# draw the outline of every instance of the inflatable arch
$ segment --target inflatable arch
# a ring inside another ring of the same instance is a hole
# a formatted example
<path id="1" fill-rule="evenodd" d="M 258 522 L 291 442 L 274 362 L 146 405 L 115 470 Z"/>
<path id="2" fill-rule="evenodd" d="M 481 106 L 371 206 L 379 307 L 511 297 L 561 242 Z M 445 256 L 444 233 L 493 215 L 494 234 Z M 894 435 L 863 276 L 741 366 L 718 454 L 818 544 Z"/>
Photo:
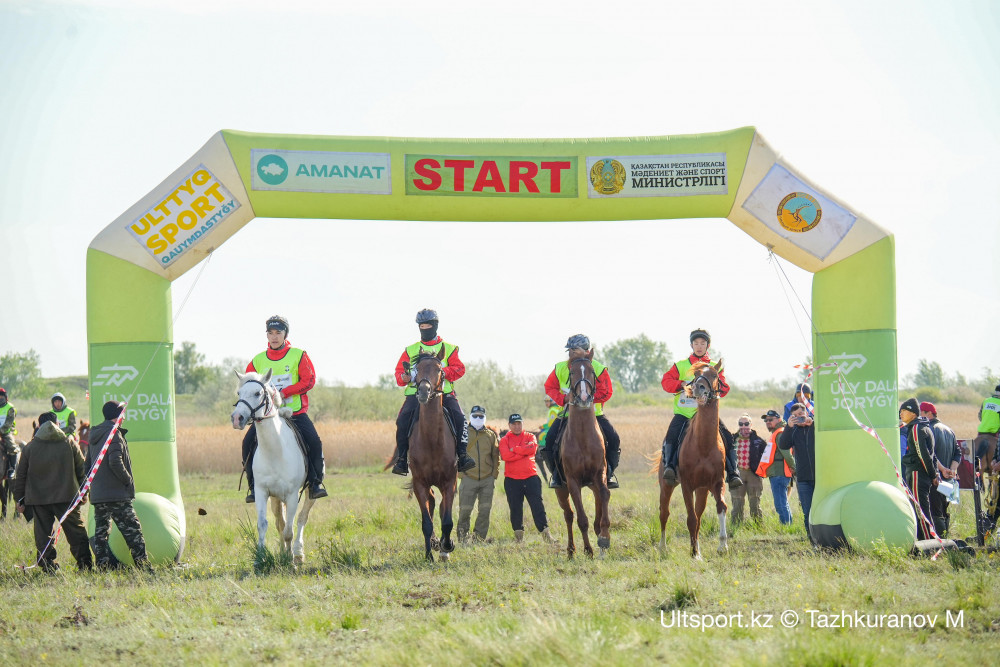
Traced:
<path id="1" fill-rule="evenodd" d="M 915 539 L 915 519 L 890 462 L 873 438 L 853 422 L 849 407 L 877 431 L 898 466 L 895 276 L 893 236 L 804 178 L 775 153 L 751 126 L 726 132 L 680 136 L 585 139 L 442 139 L 281 135 L 221 130 L 182 166 L 105 229 L 92 241 L 86 257 L 91 414 L 99 415 L 104 401 L 132 396 L 127 417 L 137 492 L 136 506 L 154 561 L 178 559 L 184 546 L 185 518 L 177 472 L 172 355 L 171 284 L 255 217 L 465 221 L 598 221 L 724 217 L 778 255 L 813 274 L 813 358 L 819 369 L 816 379 L 817 477 L 811 521 L 815 538 L 822 544 L 867 546 L 880 539 L 891 545 L 909 547 Z M 131 560 L 119 535 L 111 544 L 119 559 Z M 820 364 L 838 363 L 843 383 L 834 369 Z"/>

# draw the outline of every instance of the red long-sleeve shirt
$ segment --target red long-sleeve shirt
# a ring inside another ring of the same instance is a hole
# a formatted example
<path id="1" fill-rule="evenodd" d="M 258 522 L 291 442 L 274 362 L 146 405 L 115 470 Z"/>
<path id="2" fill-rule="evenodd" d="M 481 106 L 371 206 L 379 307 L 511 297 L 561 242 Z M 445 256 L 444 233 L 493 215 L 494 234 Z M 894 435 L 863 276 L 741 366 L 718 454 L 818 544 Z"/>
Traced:
<path id="1" fill-rule="evenodd" d="M 676 363 L 662 376 L 661 385 L 667 393 L 675 394 L 683 390 L 685 382 L 679 378 L 679 372 Z M 725 379 L 724 372 L 719 372 L 719 389 L 718 393 L 720 397 L 726 396 L 731 389 Z M 693 354 L 689 356 L 688 360 L 692 365 L 699 362 L 711 363 L 711 358 L 707 355 L 698 357 Z"/>
<path id="2" fill-rule="evenodd" d="M 505 462 L 504 473 L 506 477 L 519 480 L 526 479 L 537 475 L 537 466 L 535 460 L 535 454 L 537 450 L 537 442 L 535 437 L 531 432 L 523 431 L 518 435 L 509 432 L 500 439 L 499 446 L 501 459 Z"/>
<path id="3" fill-rule="evenodd" d="M 597 378 L 594 390 L 594 403 L 603 404 L 609 400 L 613 393 L 613 385 L 606 367 Z M 546 381 L 544 387 L 546 394 L 561 407 L 565 405 L 566 395 L 562 393 L 562 389 L 557 375 L 555 369 L 553 369 Z"/>
<path id="4" fill-rule="evenodd" d="M 443 369 L 446 380 L 453 383 L 465 375 L 466 369 L 465 364 L 460 360 L 457 346 L 445 361 L 445 365 Z M 405 348 L 397 363 L 394 375 L 398 386 L 403 387 L 407 386 L 410 382 L 410 375 L 409 371 L 405 370 L 404 363 L 409 364 L 411 360 L 408 353 Z M 432 340 L 421 344 L 430 347 L 442 342 L 442 338 L 438 336 Z"/>
<path id="5" fill-rule="evenodd" d="M 301 395 L 302 408 L 295 412 L 296 415 L 306 413 L 308 409 L 308 399 L 307 392 L 315 386 L 316 377 L 314 367 L 306 352 L 304 350 L 298 367 L 298 375 L 299 381 L 282 389 L 280 393 L 286 399 L 294 395 Z M 292 347 L 287 339 L 281 348 L 275 350 L 268 347 L 266 351 L 267 358 L 273 361 L 278 361 L 284 358 Z M 248 364 L 245 372 L 261 372 L 253 366 L 253 359 Z"/>

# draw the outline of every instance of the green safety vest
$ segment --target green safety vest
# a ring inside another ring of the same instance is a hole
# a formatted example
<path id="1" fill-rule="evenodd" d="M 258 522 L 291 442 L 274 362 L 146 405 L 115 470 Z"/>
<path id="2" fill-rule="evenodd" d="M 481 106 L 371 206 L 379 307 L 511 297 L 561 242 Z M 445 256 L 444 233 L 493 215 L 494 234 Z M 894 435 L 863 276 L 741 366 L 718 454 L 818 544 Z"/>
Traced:
<path id="1" fill-rule="evenodd" d="M 280 391 L 299 382 L 298 367 L 305 351 L 291 346 L 284 357 L 279 360 L 272 360 L 267 357 L 266 350 L 255 356 L 252 361 L 254 369 L 261 374 L 265 374 L 268 369 L 272 370 L 272 375 L 270 383 Z M 302 396 L 297 394 L 285 399 L 284 406 L 292 409 L 293 413 L 302 409 Z"/>
<path id="2" fill-rule="evenodd" d="M 11 418 L 11 429 L 9 432 L 10 437 L 18 434 L 14 420 L 16 416 L 16 408 L 9 401 L 2 407 L 0 407 L 0 428 L 2 428 L 6 423 L 8 415 L 10 410 L 13 409 L 15 414 Z"/>
<path id="3" fill-rule="evenodd" d="M 695 399 L 687 397 L 683 390 L 674 395 L 673 410 L 674 414 L 680 414 L 690 419 L 697 413 L 697 403 Z M 678 370 L 678 374 L 680 381 L 689 382 L 695 378 L 691 369 L 693 365 L 688 358 L 679 361 L 675 364 Z"/>
<path id="4" fill-rule="evenodd" d="M 570 389 L 570 381 L 569 360 L 558 362 L 555 366 L 555 373 L 560 384 L 560 388 L 565 397 L 569 395 L 566 392 Z M 596 377 L 600 377 L 607 367 L 599 362 L 593 360 L 592 363 Z M 603 413 L 603 403 L 595 403 L 595 415 L 600 417 Z"/>
<path id="5" fill-rule="evenodd" d="M 59 428 L 65 430 L 71 415 L 75 416 L 77 411 L 64 405 L 62 410 L 57 412 L 53 410 L 53 413 L 56 415 Z M 67 435 L 71 435 L 71 433 L 67 433 Z"/>
<path id="6" fill-rule="evenodd" d="M 459 348 L 442 340 L 434 345 L 426 345 L 420 342 L 407 346 L 405 350 L 410 360 L 412 371 L 412 365 L 421 353 L 437 355 L 443 345 L 445 351 L 442 366 L 445 367 L 453 352 Z M 454 384 L 446 379 L 442 383 L 442 393 L 449 394 L 454 391 Z M 409 396 L 417 393 L 417 387 L 412 384 L 408 384 L 405 388 L 404 395 Z"/>
<path id="7" fill-rule="evenodd" d="M 982 407 L 982 415 L 981 422 L 978 428 L 978 433 L 991 433 L 995 434 L 1000 432 L 1000 398 L 991 397 L 984 400 Z"/>

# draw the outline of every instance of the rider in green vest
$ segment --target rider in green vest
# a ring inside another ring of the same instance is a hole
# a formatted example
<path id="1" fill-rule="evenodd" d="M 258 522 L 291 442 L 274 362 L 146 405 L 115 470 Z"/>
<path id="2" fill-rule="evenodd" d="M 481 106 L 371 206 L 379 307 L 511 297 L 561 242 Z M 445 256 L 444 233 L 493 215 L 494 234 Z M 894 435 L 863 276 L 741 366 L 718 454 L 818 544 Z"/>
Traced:
<path id="1" fill-rule="evenodd" d="M 63 394 L 57 392 L 51 397 L 52 411 L 56 416 L 59 428 L 70 438 L 76 438 L 77 418 L 76 411 L 66 405 L 65 398 Z"/>
<path id="2" fill-rule="evenodd" d="M 553 423 L 559 416 L 561 409 L 559 405 L 550 397 L 546 395 L 544 400 L 547 410 L 546 422 L 542 426 L 538 437 L 539 451 L 544 449 L 548 433 Z"/>
<path id="3" fill-rule="evenodd" d="M 984 399 L 979 412 L 980 423 L 977 430 L 978 433 L 974 444 L 977 458 L 981 459 L 982 470 L 987 470 L 990 463 L 996 456 L 1000 449 L 997 445 L 1000 434 L 1000 384 L 998 384 L 991 396 Z"/>
<path id="4" fill-rule="evenodd" d="M 2 472 L 9 478 L 13 479 L 18 450 L 14 438 L 17 433 L 15 421 L 16 415 L 16 409 L 8 400 L 6 389 L 0 387 L 0 444 L 7 455 L 8 469 Z"/>
<path id="5" fill-rule="evenodd" d="M 682 429 L 697 412 L 697 401 L 685 395 L 683 388 L 694 379 L 692 367 L 697 362 L 711 363 L 708 353 L 711 342 L 710 334 L 702 329 L 696 329 L 690 333 L 689 339 L 692 351 L 690 356 L 675 363 L 664 375 L 660 383 L 666 392 L 674 394 L 673 408 L 674 416 L 670 424 L 663 444 L 664 478 L 668 483 L 674 485 L 678 483 L 677 468 L 680 446 L 679 437 Z M 736 469 L 736 455 L 732 434 L 720 418 L 719 423 L 719 431 L 725 445 L 725 464 L 729 487 L 733 489 L 744 484 Z M 718 397 L 722 398 L 728 393 L 730 388 L 725 379 L 723 372 L 720 371 Z"/>
<path id="6" fill-rule="evenodd" d="M 276 314 L 266 320 L 268 348 L 254 357 L 247 366 L 246 372 L 265 374 L 269 368 L 272 372 L 271 382 L 280 393 L 284 402 L 283 406 L 293 411 L 290 421 L 295 425 L 308 452 L 307 463 L 307 481 L 310 499 L 319 499 L 329 495 L 322 483 L 325 471 L 322 442 L 307 412 L 309 403 L 307 393 L 315 384 L 316 376 L 312 362 L 304 350 L 292 347 L 287 339 L 289 328 L 288 320 Z M 251 424 L 243 441 L 243 460 L 248 482 L 247 504 L 255 502 L 252 462 L 257 443 L 255 427 Z"/>
<path id="7" fill-rule="evenodd" d="M 417 313 L 416 320 L 420 335 L 420 341 L 407 346 L 398 360 L 394 375 L 398 386 L 404 387 L 404 402 L 396 418 L 396 459 L 391 472 L 404 476 L 409 474 L 408 460 L 409 435 L 411 424 L 420 408 L 416 398 L 417 388 L 414 383 L 416 371 L 414 362 L 421 353 L 437 354 L 444 348 L 443 370 L 445 378 L 442 385 L 443 407 L 451 422 L 456 436 L 457 472 L 465 472 L 475 467 L 477 463 L 467 454 L 468 440 L 468 425 L 463 411 L 454 392 L 454 383 L 465 374 L 465 367 L 458 355 L 458 347 L 444 341 L 437 333 L 439 321 L 436 310 L 424 309 Z"/>
<path id="8" fill-rule="evenodd" d="M 566 421 L 565 411 L 566 397 L 570 394 L 569 367 L 569 360 L 584 357 L 592 347 L 588 337 L 582 334 L 577 334 L 570 337 L 566 342 L 567 359 L 556 364 L 545 383 L 545 392 L 560 408 L 560 415 L 551 423 L 546 436 L 546 447 L 540 451 L 551 473 L 549 488 L 562 488 L 565 484 L 559 474 L 556 464 L 556 448 Z M 618 466 L 620 458 L 620 437 L 603 412 L 603 404 L 612 397 L 613 386 L 607 367 L 596 361 L 592 362 L 596 377 L 594 392 L 594 404 L 597 421 L 604 437 L 607 467 L 607 485 L 609 489 L 616 489 L 620 486 L 614 472 Z"/>

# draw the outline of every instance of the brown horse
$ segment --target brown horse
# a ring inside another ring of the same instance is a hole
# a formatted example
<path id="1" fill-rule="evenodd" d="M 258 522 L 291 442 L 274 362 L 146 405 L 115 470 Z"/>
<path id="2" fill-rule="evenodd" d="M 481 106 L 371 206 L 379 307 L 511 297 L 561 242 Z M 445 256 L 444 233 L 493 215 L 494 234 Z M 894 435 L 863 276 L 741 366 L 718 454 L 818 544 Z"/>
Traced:
<path id="1" fill-rule="evenodd" d="M 594 392 L 596 376 L 592 363 L 593 353 L 592 349 L 584 357 L 569 360 L 570 380 L 570 392 L 567 410 L 567 421 L 561 439 L 559 455 L 563 467 L 566 486 L 555 490 L 567 524 L 568 543 L 567 552 L 570 558 L 574 557 L 575 549 L 573 533 L 573 521 L 574 513 L 568 501 L 571 496 L 578 516 L 578 525 L 582 535 L 585 553 L 592 557 L 594 553 L 589 538 L 589 524 L 582 500 L 582 487 L 590 487 L 595 499 L 595 531 L 598 536 L 598 545 L 602 559 L 610 545 L 609 490 L 607 486 L 605 448 L 604 438 L 598 426 L 594 406 Z"/>
<path id="2" fill-rule="evenodd" d="M 692 368 L 696 378 L 685 388 L 686 395 L 695 397 L 699 406 L 697 412 L 690 421 L 679 454 L 678 469 L 683 496 L 687 513 L 687 524 L 690 536 L 692 557 L 701 560 L 699 537 L 701 518 L 710 492 L 715 499 L 719 522 L 720 540 L 719 553 L 727 552 L 726 505 L 723 490 L 725 463 L 724 445 L 719 432 L 718 378 L 724 364 L 721 360 L 713 366 L 707 363 L 697 363 Z M 666 548 L 666 524 L 669 517 L 669 505 L 674 486 L 666 483 L 663 476 L 665 462 L 661 459 L 658 468 L 660 496 L 661 551 Z"/>
<path id="3" fill-rule="evenodd" d="M 14 480 L 8 477 L 7 472 L 9 467 L 15 467 L 20 451 L 25 447 L 25 442 L 19 440 L 15 440 L 15 447 L 17 451 L 13 457 L 14 461 L 9 461 L 8 456 L 3 448 L 0 446 L 0 520 L 5 520 L 8 512 L 8 504 L 15 505 L 13 497 L 14 487 Z M 17 515 L 15 511 L 13 515 L 15 519 Z"/>
<path id="4" fill-rule="evenodd" d="M 418 419 L 409 436 L 409 464 L 412 477 L 412 491 L 420 507 L 426 559 L 433 562 L 432 548 L 438 548 L 442 561 L 447 561 L 455 546 L 450 536 L 453 528 L 452 509 L 457 485 L 456 442 L 443 407 L 443 397 L 442 386 L 445 378 L 443 370 L 444 350 L 443 346 L 437 355 L 421 354 L 413 363 L 416 370 L 415 383 L 417 387 Z M 435 506 L 434 485 L 442 494 L 440 505 L 441 537 L 439 542 L 434 535 L 433 515 Z"/>

